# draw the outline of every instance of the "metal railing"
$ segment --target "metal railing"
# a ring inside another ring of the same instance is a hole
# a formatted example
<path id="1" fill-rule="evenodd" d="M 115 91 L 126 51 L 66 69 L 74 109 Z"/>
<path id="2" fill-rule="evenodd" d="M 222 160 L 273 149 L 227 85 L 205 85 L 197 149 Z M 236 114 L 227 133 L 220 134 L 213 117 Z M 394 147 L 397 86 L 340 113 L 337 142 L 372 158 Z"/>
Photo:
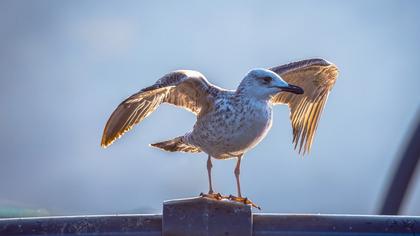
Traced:
<path id="1" fill-rule="evenodd" d="M 0 219 L 0 235 L 71 235 L 94 236 L 105 235 L 109 236 L 122 235 L 155 236 L 203 235 L 216 236 L 221 235 L 238 236 L 252 236 L 297 235 L 307 236 L 327 235 L 363 235 L 368 236 L 373 235 L 377 236 L 384 235 L 420 235 L 420 216 L 381 216 L 359 215 L 334 215 L 312 214 L 252 214 L 250 207 L 242 204 L 224 201 L 218 201 L 202 198 L 194 198 L 164 202 L 163 215 L 123 215 L 81 216 L 47 217 Z"/>

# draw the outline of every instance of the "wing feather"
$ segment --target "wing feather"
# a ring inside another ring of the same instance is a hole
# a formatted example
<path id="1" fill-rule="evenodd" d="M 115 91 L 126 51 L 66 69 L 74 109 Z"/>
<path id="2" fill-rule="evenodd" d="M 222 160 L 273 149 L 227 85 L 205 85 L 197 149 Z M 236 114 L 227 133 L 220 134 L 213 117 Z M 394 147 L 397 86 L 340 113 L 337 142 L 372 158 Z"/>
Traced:
<path id="1" fill-rule="evenodd" d="M 338 73 L 338 69 L 334 64 L 322 59 L 309 59 L 271 68 L 269 69 L 282 77 L 286 82 L 303 88 L 304 94 L 300 95 L 289 93 L 280 93 L 272 98 L 271 102 L 274 104 L 287 104 L 290 109 L 290 118 L 293 130 L 293 142 L 296 150 L 299 146 L 299 153 L 303 152 L 303 154 L 310 151 L 322 111 L 324 107 L 330 91 L 335 83 Z"/>
<path id="2" fill-rule="evenodd" d="M 181 70 L 172 72 L 164 76 L 153 85 L 143 89 L 139 92 L 131 96 L 125 100 L 117 107 L 108 120 L 104 130 L 101 142 L 101 146 L 106 147 L 113 143 L 116 139 L 120 138 L 123 134 L 131 129 L 154 111 L 161 103 L 169 103 L 186 109 L 198 115 L 202 111 L 207 109 L 211 104 L 211 97 L 217 95 L 218 89 L 209 83 L 201 73 L 187 70 Z"/>

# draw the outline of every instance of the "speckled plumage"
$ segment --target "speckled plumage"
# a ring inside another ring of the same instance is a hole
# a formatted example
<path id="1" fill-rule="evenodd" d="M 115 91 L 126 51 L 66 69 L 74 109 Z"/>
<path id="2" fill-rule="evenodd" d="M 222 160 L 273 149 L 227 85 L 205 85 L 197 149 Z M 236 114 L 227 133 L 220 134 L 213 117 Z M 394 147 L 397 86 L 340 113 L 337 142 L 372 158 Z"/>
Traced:
<path id="1" fill-rule="evenodd" d="M 256 146 L 266 135 L 272 124 L 272 105 L 279 104 L 287 104 L 290 109 L 290 118 L 293 130 L 293 140 L 295 147 L 304 153 L 310 150 L 318 123 L 330 91 L 334 84 L 338 75 L 338 69 L 334 64 L 322 59 L 309 59 L 267 69 L 253 69 L 243 78 L 236 91 L 225 90 L 209 83 L 201 73 L 189 70 L 181 70 L 168 73 L 151 86 L 145 88 L 123 101 L 112 114 L 105 127 L 101 142 L 102 147 L 107 147 L 150 114 L 162 103 L 168 103 L 189 110 L 198 117 L 192 130 L 181 136 L 161 142 L 150 145 L 171 152 L 175 151 L 196 153 L 203 151 L 208 154 L 207 166 L 209 181 L 209 190 L 207 196 L 219 199 L 220 195 L 214 194 L 211 179 L 211 156 L 218 159 L 237 158 L 237 164 L 234 172 L 237 180 L 238 197 L 232 197 L 232 199 L 256 206 L 246 198 L 242 198 L 241 194 L 239 177 L 241 160 L 245 152 Z"/>
<path id="2" fill-rule="evenodd" d="M 264 137 L 271 126 L 272 110 L 272 104 L 288 104 L 291 110 L 290 118 L 292 122 L 293 132 L 293 141 L 300 151 L 306 152 L 310 150 L 319 119 L 329 93 L 333 86 L 338 75 L 338 71 L 334 64 L 322 59 L 309 59 L 267 69 L 255 69 L 250 71 L 241 82 L 236 91 L 225 90 L 209 83 L 205 77 L 197 71 L 185 70 L 174 71 L 165 75 L 154 84 L 129 97 L 120 104 L 110 117 L 105 127 L 101 143 L 104 148 L 108 146 L 155 110 L 162 103 L 167 103 L 187 109 L 197 115 L 197 121 L 191 132 L 179 137 L 176 142 L 171 140 L 154 144 L 153 146 L 169 151 L 197 152 L 202 151 L 221 159 L 238 156 L 256 145 Z M 265 84 L 258 82 L 258 78 L 270 77 L 285 87 L 289 83 L 300 86 L 305 92 L 301 95 L 283 91 L 263 91 Z M 180 144 L 178 149 L 175 144 Z M 165 148 L 164 144 L 169 145 Z"/>
<path id="3" fill-rule="evenodd" d="M 272 120 L 272 107 L 269 102 L 248 97 L 243 94 L 230 91 L 223 91 L 216 97 L 213 108 L 209 112 L 198 117 L 197 121 L 192 131 L 183 136 L 186 143 L 196 146 L 211 156 L 218 159 L 224 159 L 239 156 L 259 143 L 265 136 L 271 126 Z"/>

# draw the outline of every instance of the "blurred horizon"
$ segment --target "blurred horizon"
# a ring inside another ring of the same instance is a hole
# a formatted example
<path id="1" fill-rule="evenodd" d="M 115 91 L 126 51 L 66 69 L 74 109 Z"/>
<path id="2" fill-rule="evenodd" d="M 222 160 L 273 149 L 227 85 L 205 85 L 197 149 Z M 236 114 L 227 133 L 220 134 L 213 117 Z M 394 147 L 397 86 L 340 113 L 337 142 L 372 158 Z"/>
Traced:
<path id="1" fill-rule="evenodd" d="M 192 113 L 163 104 L 150 116 L 107 149 L 101 149 L 100 142 L 103 128 L 109 116 L 121 101 L 139 90 L 152 84 L 164 74 L 177 69 L 190 69 L 202 72 L 212 84 L 234 90 L 248 70 L 258 67 L 268 67 L 310 58 L 323 58 L 337 65 L 340 73 L 322 115 L 310 154 L 301 158 L 293 148 L 289 112 L 286 106 L 275 106 L 273 127 L 265 139 L 255 148 L 247 153 L 242 163 L 241 180 L 243 194 L 262 207 L 263 212 L 376 214 L 379 208 L 391 174 L 414 124 L 420 115 L 420 80 L 417 70 L 420 66 L 420 3 L 412 1 L 295 1 L 291 2 L 275 1 L 150 2 L 134 1 L 24 1 L 2 0 L 0 5 L 0 106 L 3 110 L 0 120 L 0 218 L 4 209 L 15 213 L 21 208 L 31 213 L 60 215 L 120 213 L 160 213 L 163 200 L 196 196 L 207 189 L 206 154 L 165 153 L 149 147 L 149 143 L 166 140 L 183 134 L 192 128 L 195 118 Z M 235 194 L 234 160 L 222 161 L 214 160 L 213 174 L 215 190 L 227 194 Z M 403 205 L 403 214 L 420 215 L 420 175 L 418 169 Z"/>

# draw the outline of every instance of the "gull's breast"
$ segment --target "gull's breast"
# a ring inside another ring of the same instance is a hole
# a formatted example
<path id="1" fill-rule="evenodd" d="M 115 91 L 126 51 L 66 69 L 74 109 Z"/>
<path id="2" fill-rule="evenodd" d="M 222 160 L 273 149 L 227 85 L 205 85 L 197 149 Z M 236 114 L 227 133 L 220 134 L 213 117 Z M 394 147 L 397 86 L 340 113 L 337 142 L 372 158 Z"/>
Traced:
<path id="1" fill-rule="evenodd" d="M 222 100 L 217 102 L 214 110 L 198 120 L 189 138 L 191 143 L 201 148 L 203 151 L 216 158 L 227 158 L 237 156 L 256 146 L 266 135 L 270 128 L 272 123 L 272 114 L 271 107 L 267 103 L 247 100 L 239 103 L 236 101 Z"/>

